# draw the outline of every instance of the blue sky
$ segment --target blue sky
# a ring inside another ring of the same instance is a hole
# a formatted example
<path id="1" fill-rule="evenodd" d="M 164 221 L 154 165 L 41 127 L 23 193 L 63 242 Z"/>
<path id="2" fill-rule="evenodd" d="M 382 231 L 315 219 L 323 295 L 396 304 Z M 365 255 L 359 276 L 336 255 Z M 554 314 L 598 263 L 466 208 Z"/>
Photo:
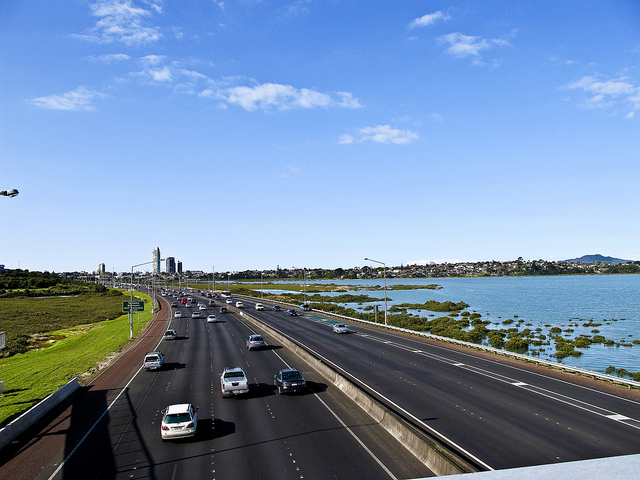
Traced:
<path id="1" fill-rule="evenodd" d="M 593 253 L 640 260 L 640 194 L 640 3 L 636 1 L 395 1 L 291 0 L 191 1 L 187 0 L 17 1 L 0 3 L 0 189 L 18 188 L 20 196 L 0 199 L 0 262 L 8 268 L 57 271 L 92 270 L 103 261 L 109 271 L 124 271 L 151 258 L 153 247 L 183 262 L 184 268 L 221 271 L 286 267 L 360 267 L 367 256 L 392 265 L 427 262 L 532 259 L 560 260 Z"/>

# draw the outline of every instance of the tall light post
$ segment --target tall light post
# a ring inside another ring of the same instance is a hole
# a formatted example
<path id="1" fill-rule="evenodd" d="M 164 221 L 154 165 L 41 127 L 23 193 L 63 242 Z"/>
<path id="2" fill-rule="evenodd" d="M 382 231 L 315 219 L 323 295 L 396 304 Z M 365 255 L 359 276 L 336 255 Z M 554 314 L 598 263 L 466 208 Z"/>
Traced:
<path id="1" fill-rule="evenodd" d="M 215 268 L 216 267 L 212 266 L 212 273 L 213 289 L 212 293 L 215 293 L 216 289 L 215 280 Z"/>
<path id="2" fill-rule="evenodd" d="M 306 304 L 306 267 L 303 267 L 303 304 Z M 297 270 L 297 268 L 296 267 L 292 267 L 292 268 Z"/>
<path id="3" fill-rule="evenodd" d="M 133 282 L 134 268 L 136 267 L 151 264 L 156 262 L 152 260 L 153 261 L 141 263 L 136 265 L 132 265 L 131 270 L 131 281 L 130 300 L 129 317 L 130 335 L 130 339 L 134 338 L 133 337 Z M 155 300 L 155 288 L 154 290 L 154 302 Z M 160 259 L 161 262 L 165 259 Z"/>
<path id="4" fill-rule="evenodd" d="M 387 325 L 388 324 L 387 319 L 387 297 L 386 276 L 386 264 L 383 262 L 371 259 L 372 258 L 365 257 L 365 261 L 368 261 L 380 264 L 384 265 L 383 266 L 384 287 L 385 301 L 385 325 Z"/>
<path id="5" fill-rule="evenodd" d="M 261 272 L 261 298 L 263 298 L 263 293 L 264 292 L 263 285 L 263 272 Z"/>

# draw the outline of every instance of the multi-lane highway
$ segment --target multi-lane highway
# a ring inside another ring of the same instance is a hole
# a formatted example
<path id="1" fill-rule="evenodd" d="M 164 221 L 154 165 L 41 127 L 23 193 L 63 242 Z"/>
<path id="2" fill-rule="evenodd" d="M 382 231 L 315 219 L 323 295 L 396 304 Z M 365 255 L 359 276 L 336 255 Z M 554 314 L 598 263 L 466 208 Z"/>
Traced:
<path id="1" fill-rule="evenodd" d="M 253 332 L 233 313 L 219 315 L 218 308 L 205 310 L 201 319 L 190 318 L 193 308 L 179 307 L 183 318 L 172 319 L 170 327 L 177 329 L 178 339 L 159 342 L 158 348 L 166 355 L 166 367 L 159 371 L 140 371 L 133 376 L 105 416 L 77 447 L 51 478 L 79 479 L 90 478 L 108 479 L 153 478 L 159 479 L 274 478 L 283 479 L 322 478 L 414 478 L 432 475 L 429 471 L 333 386 L 328 386 L 312 371 L 307 370 L 285 349 L 272 342 L 263 350 L 246 351 L 245 340 Z M 161 412 L 168 404 L 191 403 L 198 406 L 198 432 L 195 438 L 163 443 L 160 436 Z M 221 398 L 219 375 L 225 366 L 239 366 L 246 369 L 250 383 L 250 394 L 237 398 Z M 301 368 L 310 387 L 308 392 L 295 395 L 278 395 L 272 383 L 275 372 L 290 366 Z M 221 322 L 208 323 L 205 316 L 214 311 Z"/>
<path id="2" fill-rule="evenodd" d="M 332 333 L 332 325 L 337 322 L 313 312 L 305 312 L 296 317 L 287 316 L 285 312 L 254 311 L 252 302 L 245 300 L 248 313 L 312 350 L 342 370 L 389 405 L 402 411 L 421 426 L 488 469 L 498 469 L 640 453 L 640 403 L 632 398 L 620 387 L 618 394 L 609 388 L 568 375 L 564 378 L 525 366 L 441 345 L 418 338 L 356 324 L 350 325 L 353 333 L 340 335 Z"/>

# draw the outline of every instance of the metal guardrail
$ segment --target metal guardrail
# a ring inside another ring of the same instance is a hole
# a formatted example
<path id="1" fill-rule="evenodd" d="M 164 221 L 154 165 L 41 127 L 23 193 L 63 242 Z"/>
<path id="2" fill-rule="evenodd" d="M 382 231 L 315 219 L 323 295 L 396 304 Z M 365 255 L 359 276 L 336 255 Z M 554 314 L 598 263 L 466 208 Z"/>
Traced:
<path id="1" fill-rule="evenodd" d="M 632 388 L 636 388 L 640 389 L 640 382 L 608 374 L 598 372 L 578 367 L 569 366 L 555 362 L 488 346 L 473 343 L 412 330 L 350 317 L 316 309 L 312 309 L 312 311 L 331 317 L 333 317 L 353 323 L 353 322 L 365 324 L 377 327 L 423 337 L 487 352 L 502 356 L 510 357 L 531 363 L 580 375 L 592 377 L 606 382 L 620 384 Z M 300 306 L 283 302 L 272 302 L 296 307 Z M 244 295 L 236 295 L 254 300 L 258 297 L 253 297 Z M 267 300 L 260 299 L 264 303 L 273 303 Z"/>

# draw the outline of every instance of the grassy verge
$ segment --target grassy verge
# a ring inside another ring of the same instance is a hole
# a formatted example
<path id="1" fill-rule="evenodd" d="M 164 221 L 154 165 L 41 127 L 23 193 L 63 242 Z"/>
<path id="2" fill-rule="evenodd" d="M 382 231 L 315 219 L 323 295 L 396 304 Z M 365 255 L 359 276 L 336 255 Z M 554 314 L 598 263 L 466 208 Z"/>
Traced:
<path id="1" fill-rule="evenodd" d="M 76 376 L 87 377 L 98 370 L 100 364 L 114 352 L 120 351 L 129 341 L 129 329 L 128 318 L 126 314 L 117 318 L 92 324 L 80 325 L 65 329 L 46 333 L 61 340 L 53 340 L 48 348 L 30 351 L 0 360 L 0 379 L 4 382 L 5 392 L 0 398 L 0 427 L 6 424 L 56 390 Z M 145 312 L 134 314 L 134 336 L 138 334 L 152 318 L 151 308 L 147 308 Z M 147 306 L 151 305 L 151 298 L 138 292 L 136 296 L 147 301 Z"/>

